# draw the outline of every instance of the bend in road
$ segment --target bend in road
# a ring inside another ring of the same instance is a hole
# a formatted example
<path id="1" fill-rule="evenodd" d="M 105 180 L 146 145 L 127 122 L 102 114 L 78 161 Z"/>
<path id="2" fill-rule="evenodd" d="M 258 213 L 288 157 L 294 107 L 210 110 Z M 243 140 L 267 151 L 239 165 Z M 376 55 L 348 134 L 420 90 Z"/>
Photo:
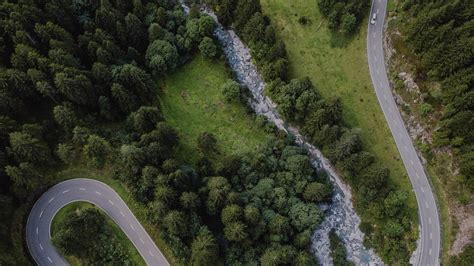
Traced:
<path id="1" fill-rule="evenodd" d="M 438 210 L 432 190 L 428 180 L 406 128 L 393 97 L 390 87 L 384 62 L 383 39 L 383 30 L 387 4 L 387 0 L 373 0 L 369 21 L 367 35 L 367 52 L 370 74 L 377 97 L 395 141 L 415 193 L 417 201 L 421 228 L 420 245 L 420 252 L 417 256 L 416 265 L 439 265 L 440 239 L 440 227 Z M 370 22 L 373 13 L 377 13 L 377 19 L 373 26 Z"/>
<path id="2" fill-rule="evenodd" d="M 51 223 L 56 213 L 64 206 L 72 202 L 81 201 L 89 202 L 101 209 L 119 226 L 136 248 L 148 265 L 169 265 L 166 259 L 157 247 L 151 238 L 130 210 L 126 204 L 114 190 L 104 183 L 95 180 L 78 178 L 65 181 L 58 184 L 52 187 L 41 196 L 34 205 L 27 220 L 26 233 L 27 246 L 33 258 L 38 265 L 67 265 L 67 263 L 52 244 L 50 231 Z"/>

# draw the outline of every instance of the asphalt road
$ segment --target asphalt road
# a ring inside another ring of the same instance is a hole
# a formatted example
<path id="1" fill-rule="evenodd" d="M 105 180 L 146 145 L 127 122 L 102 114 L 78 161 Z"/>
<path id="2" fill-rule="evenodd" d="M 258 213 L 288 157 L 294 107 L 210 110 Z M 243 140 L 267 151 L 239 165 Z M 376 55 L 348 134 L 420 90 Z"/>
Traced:
<path id="1" fill-rule="evenodd" d="M 367 40 L 367 47 L 368 61 L 371 77 L 376 93 L 379 102 L 389 126 L 406 169 L 417 199 L 421 228 L 421 245 L 419 248 L 419 253 L 414 263 L 417 265 L 439 265 L 440 239 L 440 233 L 439 216 L 434 196 L 423 167 L 418 157 L 400 114 L 391 92 L 384 61 L 383 40 L 383 30 L 387 4 L 387 0 L 373 0 L 368 27 Z M 377 17 L 375 25 L 370 24 L 373 13 L 377 13 Z"/>
<path id="2" fill-rule="evenodd" d="M 82 201 L 89 202 L 101 209 L 111 218 L 112 218 L 127 236 L 134 245 L 148 265 L 169 265 L 166 259 L 145 230 L 130 210 L 126 204 L 115 191 L 105 184 L 95 180 L 78 178 L 65 181 L 56 185 L 51 188 L 40 197 L 34 205 L 28 218 L 26 232 L 27 245 L 31 255 L 37 264 L 42 265 L 67 265 L 67 263 L 52 244 L 50 231 L 51 223 L 55 215 L 63 206 L 76 201 Z"/>

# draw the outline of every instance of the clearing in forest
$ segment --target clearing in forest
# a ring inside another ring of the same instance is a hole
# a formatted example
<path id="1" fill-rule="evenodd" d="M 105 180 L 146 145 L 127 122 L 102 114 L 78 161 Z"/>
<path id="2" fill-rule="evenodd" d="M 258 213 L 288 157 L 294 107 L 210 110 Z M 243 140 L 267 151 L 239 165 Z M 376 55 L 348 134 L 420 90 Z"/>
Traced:
<path id="1" fill-rule="evenodd" d="M 222 60 L 210 60 L 198 55 L 194 60 L 181 68 L 179 72 L 172 74 L 165 82 L 161 97 L 163 111 L 166 121 L 178 131 L 180 138 L 179 157 L 188 162 L 194 162 L 197 157 L 196 140 L 201 133 L 206 132 L 214 134 L 217 140 L 218 148 L 226 155 L 243 153 L 253 151 L 265 142 L 267 135 L 262 128 L 258 127 L 252 117 L 241 103 L 226 103 L 220 87 L 231 77 Z"/>

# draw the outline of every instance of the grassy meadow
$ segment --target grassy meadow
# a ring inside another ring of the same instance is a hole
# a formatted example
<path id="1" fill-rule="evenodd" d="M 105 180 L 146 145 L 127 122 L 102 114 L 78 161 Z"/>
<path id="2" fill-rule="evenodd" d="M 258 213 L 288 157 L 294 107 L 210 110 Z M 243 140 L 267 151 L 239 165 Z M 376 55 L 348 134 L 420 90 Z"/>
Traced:
<path id="1" fill-rule="evenodd" d="M 167 78 L 163 85 L 161 98 L 163 111 L 166 121 L 179 132 L 180 144 L 177 157 L 189 163 L 193 163 L 197 157 L 196 141 L 199 134 L 207 131 L 214 134 L 218 142 L 219 150 L 226 155 L 244 153 L 252 151 L 265 142 L 267 135 L 262 129 L 258 127 L 252 118 L 246 111 L 245 107 L 238 103 L 226 103 L 221 92 L 221 87 L 231 75 L 226 71 L 224 62 L 220 60 L 211 61 L 198 55 L 194 60 L 183 67 L 176 73 Z"/>

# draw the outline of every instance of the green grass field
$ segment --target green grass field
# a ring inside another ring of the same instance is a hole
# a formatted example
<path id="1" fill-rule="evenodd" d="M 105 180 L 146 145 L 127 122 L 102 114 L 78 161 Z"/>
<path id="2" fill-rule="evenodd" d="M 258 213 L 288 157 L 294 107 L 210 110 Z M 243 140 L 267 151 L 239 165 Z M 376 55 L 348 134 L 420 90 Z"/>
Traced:
<path id="1" fill-rule="evenodd" d="M 120 242 L 127 252 L 133 265 L 146 265 L 143 259 L 131 242 L 129 241 L 127 237 L 120 228 L 116 225 L 114 221 L 109 218 L 106 214 L 101 211 L 107 218 L 107 225 L 110 229 L 117 237 Z M 79 210 L 90 208 L 96 208 L 92 204 L 84 202 L 73 202 L 63 207 L 55 216 L 52 222 L 51 229 L 51 233 L 53 236 L 58 229 L 60 223 L 68 216 Z M 78 258 L 70 256 L 72 257 L 66 257 L 67 261 L 72 265 L 84 265 Z"/>
<path id="2" fill-rule="evenodd" d="M 319 92 L 325 97 L 338 97 L 342 100 L 344 121 L 349 127 L 362 129 L 362 140 L 365 148 L 375 154 L 382 164 L 389 168 L 391 178 L 396 185 L 410 192 L 412 188 L 391 134 L 378 102 L 370 79 L 366 55 L 366 21 L 362 22 L 359 31 L 351 37 L 343 37 L 333 34 L 327 27 L 327 22 L 320 14 L 317 5 L 317 1 L 295 0 L 291 1 L 279 0 L 261 0 L 263 13 L 269 17 L 277 32 L 277 36 L 285 42 L 289 56 L 291 78 L 299 78 L 307 76 L 311 79 Z M 312 21 L 306 25 L 299 24 L 298 20 L 302 15 Z M 416 206 L 414 194 L 412 192 L 409 203 L 413 210 Z"/>
<path id="3" fill-rule="evenodd" d="M 254 150 L 265 141 L 267 134 L 255 124 L 254 120 L 246 112 L 244 107 L 237 103 L 225 103 L 220 87 L 230 76 L 226 69 L 223 60 L 216 60 L 212 61 L 201 56 L 197 56 L 194 60 L 183 67 L 176 73 L 172 75 L 165 80 L 161 97 L 163 111 L 166 121 L 174 127 L 180 134 L 180 145 L 178 153 L 178 157 L 189 163 L 193 163 L 197 157 L 196 140 L 200 133 L 207 131 L 213 133 L 216 137 L 220 151 L 226 155 L 245 153 Z"/>

